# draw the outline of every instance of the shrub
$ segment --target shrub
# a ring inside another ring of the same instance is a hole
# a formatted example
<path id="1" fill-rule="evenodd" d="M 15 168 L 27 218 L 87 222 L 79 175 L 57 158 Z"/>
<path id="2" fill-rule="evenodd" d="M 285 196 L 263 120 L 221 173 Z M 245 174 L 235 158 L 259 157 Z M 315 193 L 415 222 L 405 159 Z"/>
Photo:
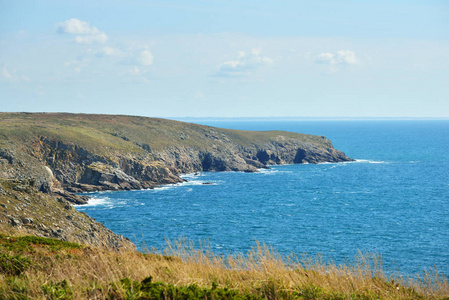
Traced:
<path id="1" fill-rule="evenodd" d="M 125 278 L 121 280 L 121 283 L 126 299 L 137 299 L 141 300 L 148 299 L 178 299 L 182 300 L 209 299 L 264 299 L 263 297 L 259 297 L 248 293 L 240 293 L 236 290 L 226 288 L 218 288 L 216 284 L 212 284 L 212 288 L 202 288 L 195 284 L 193 284 L 182 286 L 176 286 L 172 284 L 166 284 L 162 282 L 152 282 L 152 276 L 150 276 L 140 281 L 142 282 L 133 281 L 129 278 Z M 117 295 L 115 290 L 111 296 L 112 298 Z"/>

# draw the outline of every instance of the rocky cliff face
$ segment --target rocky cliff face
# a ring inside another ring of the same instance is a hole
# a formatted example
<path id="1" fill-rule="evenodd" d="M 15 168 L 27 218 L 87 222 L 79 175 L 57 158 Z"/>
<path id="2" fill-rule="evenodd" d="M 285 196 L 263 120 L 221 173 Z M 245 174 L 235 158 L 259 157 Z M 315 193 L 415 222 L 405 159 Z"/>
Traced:
<path id="1" fill-rule="evenodd" d="M 68 144 L 43 137 L 38 138 L 31 154 L 51 170 L 50 177 L 50 186 L 48 190 L 56 192 L 63 196 L 61 189 L 71 192 L 80 192 L 106 190 L 125 190 L 151 188 L 160 185 L 181 182 L 179 174 L 204 171 L 235 171 L 256 172 L 258 168 L 266 168 L 270 165 L 302 163 L 339 162 L 351 160 L 343 153 L 333 148 L 331 142 L 323 137 L 322 144 L 316 144 L 278 135 L 275 140 L 262 143 L 243 146 L 225 136 L 220 137 L 211 148 L 202 148 L 187 146 L 182 144 L 151 152 L 146 151 L 139 154 L 121 152 L 106 156 L 94 154 L 76 144 Z M 75 199 L 76 203 L 82 203 L 82 199 Z"/>
<path id="2" fill-rule="evenodd" d="M 56 197 L 39 191 L 36 186 L 36 182 L 32 180 L 10 180 L 0 179 L 0 232 L 6 234 L 16 233 L 21 234 L 29 234 L 60 239 L 66 241 L 73 241 L 94 246 L 111 248 L 117 250 L 132 250 L 136 248 L 128 239 L 120 235 L 114 233 L 84 213 L 76 211 L 71 204 L 63 198 L 58 196 Z"/>
<path id="3" fill-rule="evenodd" d="M 85 204 L 88 198 L 74 193 L 107 190 L 124 190 L 150 188 L 160 185 L 181 182 L 180 174 L 203 171 L 238 171 L 255 172 L 259 168 L 264 168 L 278 164 L 334 162 L 351 161 L 343 152 L 333 148 L 332 143 L 324 137 L 277 131 L 267 132 L 253 132 L 221 129 L 212 127 L 159 119 L 123 116 L 58 114 L 16 114 L 0 113 L 0 178 L 23 181 L 28 180 L 41 193 L 76 204 Z"/>
<path id="4" fill-rule="evenodd" d="M 122 152 L 109 153 L 108 155 L 96 154 L 90 152 L 79 145 L 68 143 L 39 136 L 35 142 L 30 155 L 37 158 L 52 170 L 52 181 L 59 183 L 56 185 L 64 190 L 72 192 L 85 192 L 105 190 L 125 190 L 151 188 L 158 185 L 174 183 L 182 181 L 181 179 L 170 171 L 165 164 L 156 159 L 151 154 L 139 153 L 141 154 Z M 58 190 L 53 183 L 49 190 L 55 191 Z"/>

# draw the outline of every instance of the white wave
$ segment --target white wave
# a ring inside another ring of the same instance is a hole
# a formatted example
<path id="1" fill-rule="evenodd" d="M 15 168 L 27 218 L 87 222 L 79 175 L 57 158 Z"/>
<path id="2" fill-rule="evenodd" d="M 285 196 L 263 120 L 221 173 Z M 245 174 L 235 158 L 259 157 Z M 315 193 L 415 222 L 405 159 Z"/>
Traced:
<path id="1" fill-rule="evenodd" d="M 151 189 L 147 189 L 146 191 L 155 192 L 160 192 L 165 190 L 179 187 L 183 186 L 187 186 L 206 185 L 216 185 L 221 181 L 209 181 L 193 180 L 189 180 L 191 181 L 180 182 L 182 183 L 170 184 L 164 185 L 156 187 Z"/>
<path id="2" fill-rule="evenodd" d="M 378 164 L 388 164 L 388 162 L 382 161 L 377 161 L 362 159 L 357 159 L 353 162 L 356 163 L 363 163 Z"/>
<path id="3" fill-rule="evenodd" d="M 89 207 L 93 206 L 104 205 L 109 203 L 110 198 L 106 197 L 102 198 L 91 198 L 89 199 L 87 204 L 75 205 L 73 206 L 78 207 Z"/>
<path id="4" fill-rule="evenodd" d="M 171 186 L 158 186 L 160 187 L 156 187 L 151 189 L 147 189 L 146 191 L 158 192 L 172 188 Z"/>
<path id="5" fill-rule="evenodd" d="M 102 191 L 93 191 L 80 193 L 84 195 L 85 194 L 104 194 L 113 192 L 115 191 L 109 190 L 106 190 Z"/>
<path id="6" fill-rule="evenodd" d="M 293 173 L 293 171 L 289 171 L 274 169 L 258 169 L 258 173 L 260 174 L 269 175 L 274 175 L 278 173 Z M 251 174 L 250 172 L 249 174 Z"/>
<path id="7" fill-rule="evenodd" d="M 264 174 L 270 174 L 279 173 L 279 171 L 274 169 L 258 169 L 259 172 L 257 173 Z"/>

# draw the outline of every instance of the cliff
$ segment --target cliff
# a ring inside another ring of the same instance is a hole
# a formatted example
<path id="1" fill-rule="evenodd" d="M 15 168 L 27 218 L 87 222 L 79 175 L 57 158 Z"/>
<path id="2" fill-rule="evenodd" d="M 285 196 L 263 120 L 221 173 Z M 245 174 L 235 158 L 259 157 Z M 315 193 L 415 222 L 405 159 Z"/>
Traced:
<path id="1" fill-rule="evenodd" d="M 86 203 L 87 197 L 78 196 L 74 193 L 104 190 L 122 190 L 152 188 L 158 185 L 181 182 L 180 174 L 201 171 L 242 171 L 251 172 L 277 164 L 335 162 L 351 161 L 344 153 L 333 148 L 332 143 L 324 137 L 280 131 L 255 132 L 223 129 L 163 119 L 115 115 L 97 115 L 50 113 L 0 113 L 0 178 L 9 182 L 14 179 L 19 185 L 26 181 L 37 194 L 47 195 L 51 198 L 78 204 Z"/>
<path id="2" fill-rule="evenodd" d="M 10 180 L 1 178 L 0 181 L 0 232 L 5 234 L 32 235 L 55 238 L 65 241 L 77 242 L 93 246 L 109 248 L 116 250 L 131 250 L 135 249 L 134 244 L 126 238 L 120 235 L 114 233 L 84 213 L 76 211 L 71 204 L 61 197 L 56 197 L 39 191 L 34 180 Z"/>

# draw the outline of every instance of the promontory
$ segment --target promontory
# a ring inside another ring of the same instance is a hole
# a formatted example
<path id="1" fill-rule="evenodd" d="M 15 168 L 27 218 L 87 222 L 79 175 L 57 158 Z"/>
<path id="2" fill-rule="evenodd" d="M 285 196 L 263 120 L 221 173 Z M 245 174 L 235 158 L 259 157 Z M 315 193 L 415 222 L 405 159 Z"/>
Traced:
<path id="1" fill-rule="evenodd" d="M 59 238 L 65 240 L 77 240 L 87 244 L 102 245 L 118 248 L 132 245 L 128 240 L 111 232 L 84 214 L 72 209 L 72 204 L 84 204 L 88 198 L 76 194 L 91 191 L 145 189 L 167 184 L 182 182 L 181 174 L 205 171 L 239 171 L 252 172 L 277 164 L 292 164 L 352 161 L 343 152 L 336 150 L 326 137 L 281 131 L 269 131 L 259 132 L 224 129 L 164 119 L 132 116 L 55 113 L 0 113 L 0 226 L 22 230 L 37 235 Z"/>

